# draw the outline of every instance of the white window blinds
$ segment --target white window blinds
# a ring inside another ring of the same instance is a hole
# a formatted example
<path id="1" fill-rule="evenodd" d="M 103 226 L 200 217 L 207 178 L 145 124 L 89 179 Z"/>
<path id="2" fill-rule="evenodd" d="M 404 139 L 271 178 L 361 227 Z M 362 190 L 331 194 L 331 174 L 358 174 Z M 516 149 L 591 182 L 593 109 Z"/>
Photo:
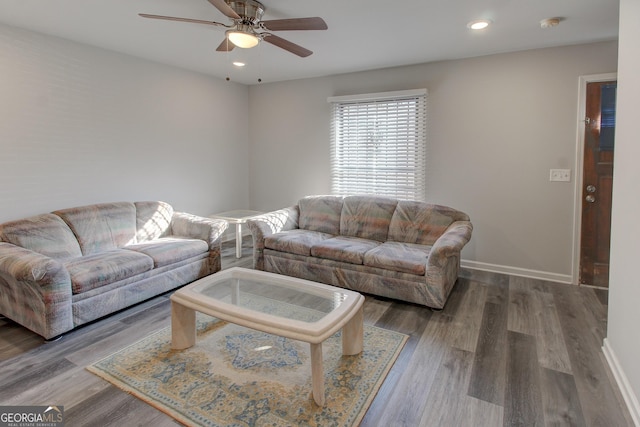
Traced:
<path id="1" fill-rule="evenodd" d="M 327 100 L 332 103 L 331 157 L 332 193 L 337 194 L 374 194 L 410 200 L 425 200 L 426 154 L 426 89 L 344 97 L 332 97 Z"/>

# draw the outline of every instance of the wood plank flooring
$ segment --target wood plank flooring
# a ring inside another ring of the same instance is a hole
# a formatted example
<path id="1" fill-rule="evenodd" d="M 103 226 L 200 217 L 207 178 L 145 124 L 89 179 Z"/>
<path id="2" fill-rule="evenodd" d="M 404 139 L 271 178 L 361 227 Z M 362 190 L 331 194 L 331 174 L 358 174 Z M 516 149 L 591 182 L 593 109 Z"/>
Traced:
<path id="1" fill-rule="evenodd" d="M 607 295 L 605 290 L 574 286 L 475 271 L 463 271 L 444 310 L 438 312 L 417 305 L 366 295 L 364 310 L 366 323 L 405 333 L 410 337 L 362 422 L 363 426 L 634 426 L 600 349 L 606 332 Z M 168 293 L 68 333 L 58 341 L 46 343 L 38 336 L 6 319 L 0 319 L 0 405 L 55 405 L 64 405 L 66 426 L 176 426 L 175 421 L 142 401 L 121 391 L 84 369 L 89 364 L 171 323 Z M 223 268 L 235 266 L 252 267 L 250 237 L 245 237 L 243 257 L 236 260 L 234 242 L 224 243 Z"/>

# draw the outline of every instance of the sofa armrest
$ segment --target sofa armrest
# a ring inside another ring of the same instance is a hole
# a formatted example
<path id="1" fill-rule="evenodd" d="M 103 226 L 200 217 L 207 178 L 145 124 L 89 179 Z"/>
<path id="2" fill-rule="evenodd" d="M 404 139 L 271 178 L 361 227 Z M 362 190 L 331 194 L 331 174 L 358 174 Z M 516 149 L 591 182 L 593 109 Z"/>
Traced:
<path id="1" fill-rule="evenodd" d="M 73 328 L 72 304 L 72 290 L 70 276 L 65 267 L 58 261 L 36 252 L 5 242 L 0 242 L 0 313 L 27 327 L 47 339 L 57 336 Z"/>
<path id="2" fill-rule="evenodd" d="M 275 233 L 299 228 L 299 207 L 295 205 L 293 206 L 260 215 L 247 220 L 247 225 L 251 232 L 253 240 L 253 261 L 254 269 L 263 270 L 264 263 L 264 259 L 263 255 L 265 238 Z"/>
<path id="3" fill-rule="evenodd" d="M 459 255 L 463 247 L 467 244 L 471 237 L 473 227 L 471 221 L 454 221 L 447 229 L 436 241 L 433 245 L 427 261 L 427 270 L 431 267 L 437 267 L 441 268 L 445 266 L 448 258 Z"/>
<path id="4" fill-rule="evenodd" d="M 228 226 L 228 222 L 220 219 L 215 219 L 198 216 L 182 212 L 174 212 L 172 217 L 170 226 L 172 235 L 204 240 L 208 243 L 210 250 L 217 248 L 219 252 L 224 233 Z"/>
<path id="5" fill-rule="evenodd" d="M 427 287 L 431 293 L 432 305 L 433 308 L 442 309 L 457 279 L 460 265 L 460 253 L 462 249 L 471 238 L 472 228 L 471 222 L 467 221 L 454 221 L 447 229 L 436 241 L 433 245 L 427 259 L 425 275 Z"/>

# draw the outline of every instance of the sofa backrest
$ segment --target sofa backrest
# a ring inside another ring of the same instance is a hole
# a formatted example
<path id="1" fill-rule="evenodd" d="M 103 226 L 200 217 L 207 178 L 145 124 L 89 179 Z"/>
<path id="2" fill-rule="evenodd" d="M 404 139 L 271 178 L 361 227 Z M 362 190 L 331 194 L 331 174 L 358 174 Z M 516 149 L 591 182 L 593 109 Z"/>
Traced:
<path id="1" fill-rule="evenodd" d="M 433 245 L 440 235 L 441 236 L 452 223 L 456 221 L 469 221 L 468 215 L 452 208 L 420 202 L 412 201 L 399 201 L 392 218 L 389 227 L 389 231 L 388 240 L 409 243 L 414 243 L 426 245 Z"/>
<path id="2" fill-rule="evenodd" d="M 54 211 L 53 214 L 58 215 L 70 227 L 77 239 L 83 255 L 88 255 L 99 252 L 116 249 L 135 242 L 136 236 L 136 209 L 134 204 L 130 202 L 116 202 L 112 203 L 97 204 Z"/>
<path id="3" fill-rule="evenodd" d="M 299 200 L 299 228 L 314 231 L 327 233 L 335 235 L 340 235 L 340 221 L 343 204 L 343 196 L 322 196 L 310 196 Z"/>
<path id="4" fill-rule="evenodd" d="M 62 259 L 78 257 L 82 255 L 80 246 L 72 231 L 64 221 L 59 217 L 50 213 L 45 214 L 0 224 L 0 240 L 34 251 L 46 256 L 56 259 Z"/>
<path id="5" fill-rule="evenodd" d="M 340 222 L 340 235 L 349 236 L 375 240 L 382 242 L 387 241 L 389 226 L 398 201 L 390 198 L 374 196 L 348 196 L 344 198 Z"/>
<path id="6" fill-rule="evenodd" d="M 469 221 L 469 216 L 463 212 L 444 206 L 415 201 L 398 200 L 386 197 L 366 195 L 348 196 L 310 196 L 299 200 L 298 205 L 300 210 L 299 228 L 333 234 L 376 240 L 381 242 L 390 241 L 431 245 L 444 233 L 451 224 L 457 221 Z"/>
<path id="7" fill-rule="evenodd" d="M 136 210 L 136 242 L 141 243 L 156 239 L 170 234 L 170 226 L 174 211 L 172 206 L 165 202 L 157 201 L 134 202 Z"/>

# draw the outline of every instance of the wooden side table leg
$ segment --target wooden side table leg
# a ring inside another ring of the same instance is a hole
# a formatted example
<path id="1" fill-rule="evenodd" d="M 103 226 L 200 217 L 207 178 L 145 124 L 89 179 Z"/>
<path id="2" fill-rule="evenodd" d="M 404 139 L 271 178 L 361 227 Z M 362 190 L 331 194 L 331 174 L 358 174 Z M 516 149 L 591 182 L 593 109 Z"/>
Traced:
<path id="1" fill-rule="evenodd" d="M 311 348 L 311 358 L 312 380 L 312 392 L 314 400 L 318 406 L 325 406 L 324 376 L 323 369 L 322 342 L 318 344 L 310 344 Z"/>
<path id="2" fill-rule="evenodd" d="M 195 345 L 196 339 L 196 315 L 195 310 L 185 307 L 173 301 L 171 303 L 171 320 L 172 342 L 172 349 L 185 349 Z"/>
<path id="3" fill-rule="evenodd" d="M 363 349 L 363 337 L 364 333 L 363 328 L 363 309 L 361 306 L 356 314 L 346 323 L 342 330 L 342 343 L 343 355 L 352 355 L 359 354 Z"/>

